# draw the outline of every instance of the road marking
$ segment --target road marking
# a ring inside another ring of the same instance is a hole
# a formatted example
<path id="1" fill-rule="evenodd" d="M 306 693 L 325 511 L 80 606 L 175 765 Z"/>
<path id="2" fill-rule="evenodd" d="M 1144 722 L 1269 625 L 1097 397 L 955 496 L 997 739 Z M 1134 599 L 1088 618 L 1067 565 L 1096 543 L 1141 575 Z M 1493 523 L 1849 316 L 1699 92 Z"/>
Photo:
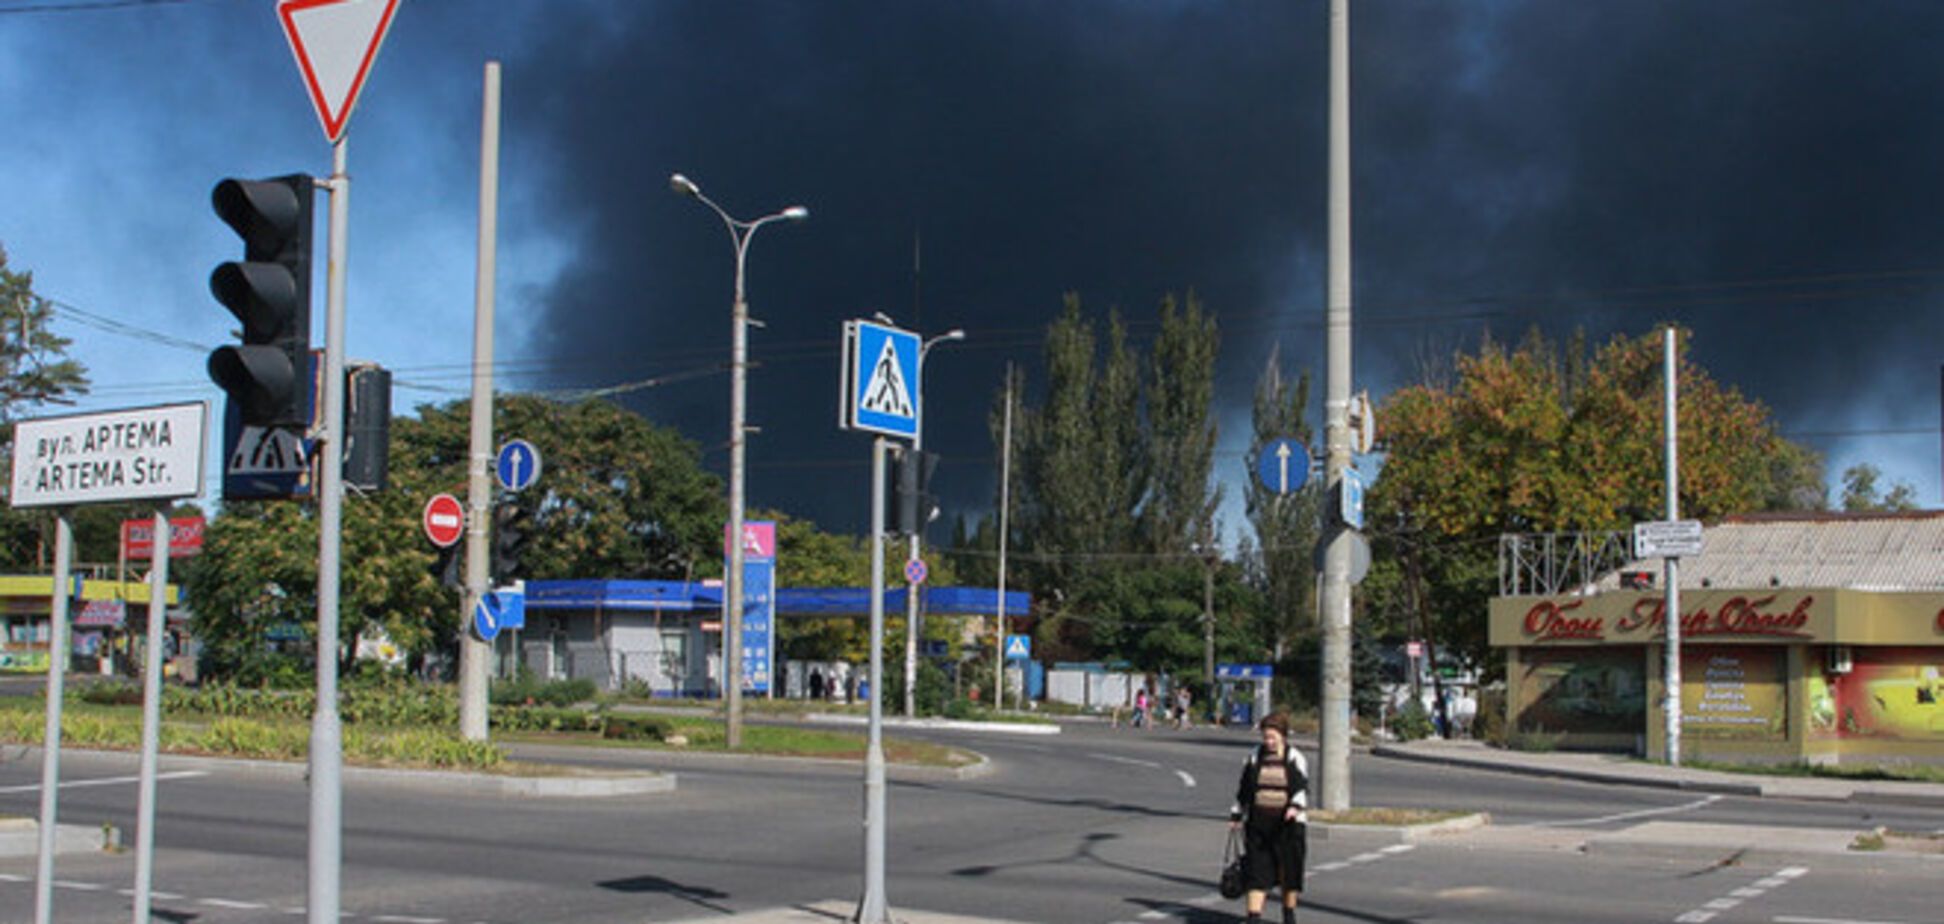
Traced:
<path id="1" fill-rule="evenodd" d="M 1721 913 L 1739 906 L 1746 900 L 1759 897 L 1771 889 L 1779 887 L 1807 874 L 1810 870 L 1805 867 L 1787 867 L 1750 885 L 1733 890 L 1727 896 L 1710 900 L 1698 908 L 1686 912 L 1675 918 L 1676 924 L 1705 924 Z"/>
<path id="2" fill-rule="evenodd" d="M 126 776 L 88 780 L 81 780 L 59 783 L 61 789 L 130 784 L 140 782 L 140 776 Z M 208 776 L 207 771 L 179 771 L 169 773 L 157 774 L 157 781 Z M 38 792 L 41 788 L 40 784 L 0 787 L 0 794 Z"/>
<path id="3" fill-rule="evenodd" d="M 1197 785 L 1195 778 L 1190 774 L 1185 771 L 1177 769 L 1173 772 L 1181 779 L 1185 788 L 1195 788 Z"/>
<path id="4" fill-rule="evenodd" d="M 1771 918 L 1773 924 L 1908 924 L 1908 922 L 1858 919 L 1791 916 L 1784 915 Z"/>
<path id="5" fill-rule="evenodd" d="M 372 920 L 386 924 L 446 924 L 446 919 L 441 918 L 392 915 L 376 915 Z"/>
<path id="6" fill-rule="evenodd" d="M 1408 852 L 1415 849 L 1415 845 L 1409 844 L 1399 844 L 1381 848 L 1380 853 L 1389 854 L 1396 854 Z"/>
<path id="7" fill-rule="evenodd" d="M 80 891 L 101 891 L 104 887 L 98 884 L 55 879 L 53 885 L 63 888 Z"/>
<path id="8" fill-rule="evenodd" d="M 1108 761 L 1159 769 L 1161 765 L 1155 762 L 1109 754 L 1099 753 L 1090 753 L 1089 756 L 1099 759 Z"/>
<path id="9" fill-rule="evenodd" d="M 202 898 L 197 900 L 198 904 L 214 907 L 238 910 L 260 910 L 268 907 L 261 903 L 239 901 L 217 898 Z"/>
<path id="10" fill-rule="evenodd" d="M 1677 806 L 1654 808 L 1591 818 L 1532 823 L 1518 827 L 1535 828 L 1558 827 L 1569 827 L 1599 824 L 1688 811 L 1707 806 L 1724 798 L 1720 795 L 1710 795 L 1697 801 Z"/>
<path id="11" fill-rule="evenodd" d="M 20 875 L 0 873 L 0 881 L 15 882 L 25 882 L 29 881 L 28 876 Z"/>

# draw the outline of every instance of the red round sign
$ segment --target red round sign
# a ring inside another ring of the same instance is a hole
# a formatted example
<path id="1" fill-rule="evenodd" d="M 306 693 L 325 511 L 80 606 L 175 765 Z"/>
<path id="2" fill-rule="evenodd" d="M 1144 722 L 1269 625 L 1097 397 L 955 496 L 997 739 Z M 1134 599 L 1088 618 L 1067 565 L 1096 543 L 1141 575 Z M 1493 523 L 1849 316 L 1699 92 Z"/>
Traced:
<path id="1" fill-rule="evenodd" d="M 431 498 L 425 506 L 422 519 L 426 535 L 437 546 L 442 548 L 452 546 L 458 542 L 464 531 L 465 517 L 463 508 L 458 500 L 450 494 L 441 493 Z"/>

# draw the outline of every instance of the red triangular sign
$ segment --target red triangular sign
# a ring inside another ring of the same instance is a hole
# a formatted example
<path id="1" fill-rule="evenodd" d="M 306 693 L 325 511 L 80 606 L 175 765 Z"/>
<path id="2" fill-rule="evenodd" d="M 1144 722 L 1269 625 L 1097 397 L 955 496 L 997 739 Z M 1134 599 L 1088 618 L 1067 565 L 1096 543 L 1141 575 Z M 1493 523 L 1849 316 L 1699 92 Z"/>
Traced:
<path id="1" fill-rule="evenodd" d="M 399 0 L 279 0 L 277 12 L 327 139 L 334 143 L 341 138 L 350 114 L 394 16 Z"/>

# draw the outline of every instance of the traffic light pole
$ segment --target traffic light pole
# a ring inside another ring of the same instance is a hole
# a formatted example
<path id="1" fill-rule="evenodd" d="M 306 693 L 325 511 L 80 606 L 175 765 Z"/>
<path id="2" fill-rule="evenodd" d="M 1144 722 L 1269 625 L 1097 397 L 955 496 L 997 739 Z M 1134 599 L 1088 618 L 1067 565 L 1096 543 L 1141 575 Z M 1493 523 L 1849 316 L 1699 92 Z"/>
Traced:
<path id="1" fill-rule="evenodd" d="M 1349 86 L 1348 0 L 1331 0 L 1329 13 L 1330 55 L 1328 121 L 1328 260 L 1326 302 L 1326 486 L 1338 496 L 1351 459 L 1347 414 L 1351 393 L 1351 334 Z M 1341 812 L 1351 807 L 1350 762 L 1351 685 L 1350 666 L 1351 631 L 1350 566 L 1352 535 L 1339 514 L 1327 529 L 1323 571 L 1321 697 L 1318 788 L 1322 809 Z"/>
<path id="2" fill-rule="evenodd" d="M 481 147 L 480 206 L 478 232 L 468 470 L 468 493 L 463 608 L 460 618 L 460 725 L 463 738 L 479 742 L 488 739 L 488 679 L 491 648 L 471 632 L 472 610 L 487 591 L 491 486 L 489 479 L 493 434 L 493 382 L 498 154 L 500 67 L 496 60 L 485 64 Z"/>
<path id="3" fill-rule="evenodd" d="M 339 924 L 340 914 L 342 731 L 338 707 L 340 540 L 343 488 L 345 293 L 349 187 L 345 139 L 341 137 L 333 146 L 333 172 L 326 184 L 330 199 L 322 413 L 313 454 L 319 503 L 319 546 L 317 602 L 316 698 L 309 751 L 310 782 L 308 924 Z"/>

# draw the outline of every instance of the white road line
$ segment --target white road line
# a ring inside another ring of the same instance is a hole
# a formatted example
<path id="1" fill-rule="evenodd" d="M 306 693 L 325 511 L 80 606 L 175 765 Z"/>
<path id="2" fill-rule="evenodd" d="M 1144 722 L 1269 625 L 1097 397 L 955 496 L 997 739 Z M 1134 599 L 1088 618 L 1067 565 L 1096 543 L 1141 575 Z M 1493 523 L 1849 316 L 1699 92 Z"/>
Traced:
<path id="1" fill-rule="evenodd" d="M 1333 862 L 1331 863 L 1319 865 L 1313 868 L 1312 872 L 1323 872 L 1334 871 L 1348 868 L 1351 864 L 1347 862 Z"/>
<path id="2" fill-rule="evenodd" d="M 1774 875 L 1786 879 L 1792 879 L 1800 877 L 1811 871 L 1805 867 L 1790 867 L 1779 871 Z"/>
<path id="3" fill-rule="evenodd" d="M 0 881 L 13 882 L 25 882 L 29 881 L 29 877 L 22 875 L 0 873 Z"/>
<path id="4" fill-rule="evenodd" d="M 59 783 L 61 789 L 130 784 L 140 782 L 140 776 L 126 776 L 89 780 L 81 780 Z M 207 771 L 178 771 L 158 774 L 155 778 L 159 781 L 207 776 Z M 0 787 L 0 794 L 38 792 L 42 787 L 38 784 Z"/>
<path id="5" fill-rule="evenodd" d="M 239 910 L 264 910 L 267 906 L 261 903 L 239 901 L 216 898 L 202 898 L 196 900 L 197 904 L 221 908 Z"/>
<path id="6" fill-rule="evenodd" d="M 1746 899 L 1756 897 L 1764 893 L 1765 888 L 1744 887 L 1733 890 L 1729 894 L 1737 898 Z"/>
<path id="7" fill-rule="evenodd" d="M 1088 756 L 1103 760 L 1153 768 L 1161 768 L 1160 764 L 1155 762 L 1102 753 L 1090 753 Z"/>
<path id="8" fill-rule="evenodd" d="M 1720 913 L 1737 907 L 1745 900 L 1762 896 L 1772 889 L 1785 885 L 1809 872 L 1808 867 L 1787 867 L 1750 885 L 1734 889 L 1726 896 L 1708 901 L 1699 908 L 1689 911 L 1674 919 L 1677 924 L 1701 924 L 1710 920 Z"/>
<path id="9" fill-rule="evenodd" d="M 1711 910 L 1720 911 L 1729 910 L 1741 904 L 1742 899 L 1734 898 L 1719 898 L 1705 903 L 1703 907 Z"/>
<path id="10" fill-rule="evenodd" d="M 1195 788 L 1197 785 L 1195 778 L 1190 774 L 1185 771 L 1177 769 L 1174 772 L 1181 780 L 1186 788 Z"/>
<path id="11" fill-rule="evenodd" d="M 67 889 L 81 891 L 101 891 L 104 887 L 99 884 L 57 879 L 52 881 L 54 886 Z"/>
<path id="12" fill-rule="evenodd" d="M 441 918 L 392 915 L 376 915 L 371 920 L 388 924 L 446 924 L 446 919 Z"/>
<path id="13" fill-rule="evenodd" d="M 1543 822 L 1537 822 L 1515 827 L 1539 828 L 1552 827 L 1569 827 L 1598 824 L 1687 811 L 1707 806 L 1724 798 L 1720 795 L 1711 795 L 1694 802 L 1676 806 L 1648 809 L 1590 818 Z"/>
<path id="14" fill-rule="evenodd" d="M 1716 915 L 1712 912 L 1704 911 L 1690 911 L 1676 918 L 1677 924 L 1704 924 L 1709 921 Z"/>
<path id="15" fill-rule="evenodd" d="M 1385 847 L 1380 849 L 1379 853 L 1390 854 L 1398 854 L 1408 852 L 1415 849 L 1415 845 L 1411 844 L 1399 844 Z"/>
<path id="16" fill-rule="evenodd" d="M 1770 918 L 1774 924 L 1907 924 L 1909 922 L 1839 918 L 1808 917 L 1783 915 Z"/>

